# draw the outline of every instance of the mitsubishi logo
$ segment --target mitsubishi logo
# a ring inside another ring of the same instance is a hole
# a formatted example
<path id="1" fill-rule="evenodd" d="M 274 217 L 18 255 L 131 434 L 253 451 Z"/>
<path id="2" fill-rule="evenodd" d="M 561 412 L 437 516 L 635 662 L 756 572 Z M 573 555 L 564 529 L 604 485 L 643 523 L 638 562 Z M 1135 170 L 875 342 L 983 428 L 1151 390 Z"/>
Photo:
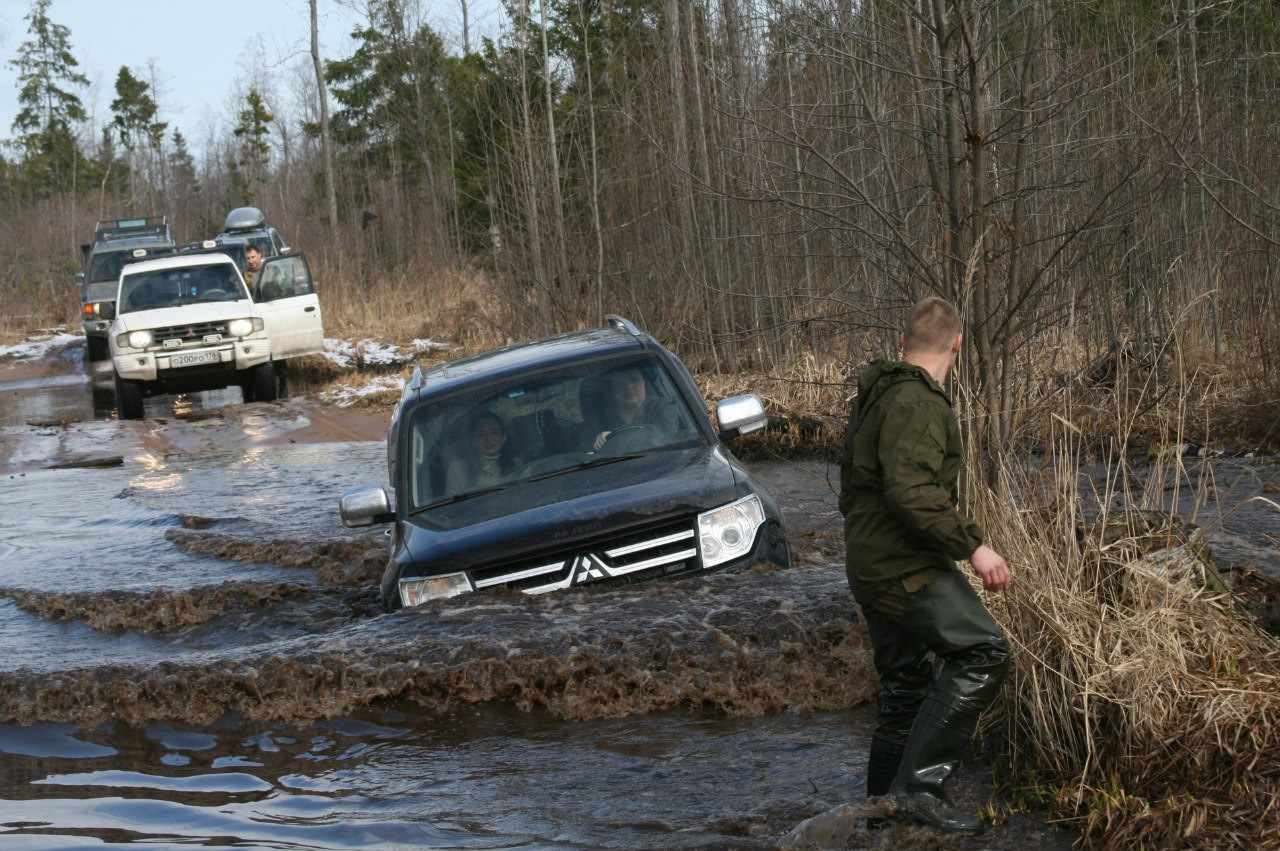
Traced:
<path id="1" fill-rule="evenodd" d="M 598 557 L 592 554 L 583 554 L 575 557 L 573 571 L 573 584 L 576 585 L 606 578 L 610 575 L 607 567 Z"/>

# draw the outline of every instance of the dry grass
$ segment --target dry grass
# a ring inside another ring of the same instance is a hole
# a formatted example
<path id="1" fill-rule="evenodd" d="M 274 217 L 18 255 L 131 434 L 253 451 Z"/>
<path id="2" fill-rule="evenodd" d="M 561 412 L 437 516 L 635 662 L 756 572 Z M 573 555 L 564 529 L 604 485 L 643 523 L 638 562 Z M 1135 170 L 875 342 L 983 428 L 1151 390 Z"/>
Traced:
<path id="1" fill-rule="evenodd" d="M 1078 430 L 1064 419 L 1050 441 L 1052 451 L 1040 471 L 1007 469 L 1004 473 L 1020 500 L 983 493 L 974 504 L 992 539 L 1015 558 L 1016 584 L 992 604 L 1016 646 L 1015 668 L 991 723 L 1017 782 L 1053 789 L 1062 817 L 1080 825 L 1091 848 L 1276 848 L 1280 842 L 1280 644 L 1239 615 L 1228 597 L 1210 595 L 1190 571 L 1175 576 L 1153 565 L 1140 541 L 1080 532 L 1108 525 L 1086 521 L 1086 508 L 1076 491 Z M 1110 494 L 1101 494 L 1098 505 L 1111 506 Z"/>
<path id="2" fill-rule="evenodd" d="M 372 338 L 390 342 L 405 343 L 414 339 L 445 340 L 465 350 L 480 350 L 507 342 L 507 317 L 490 279 L 482 273 L 433 265 L 423 261 L 388 272 L 374 272 L 358 277 L 350 271 L 342 272 L 318 262 L 315 269 L 324 308 L 326 336 L 353 339 Z"/>

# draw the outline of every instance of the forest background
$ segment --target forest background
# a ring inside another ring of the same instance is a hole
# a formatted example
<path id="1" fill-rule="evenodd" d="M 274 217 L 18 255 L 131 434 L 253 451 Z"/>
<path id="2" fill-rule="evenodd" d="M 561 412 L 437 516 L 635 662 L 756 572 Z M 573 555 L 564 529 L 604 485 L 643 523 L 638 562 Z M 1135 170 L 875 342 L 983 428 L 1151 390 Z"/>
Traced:
<path id="1" fill-rule="evenodd" d="M 1275 450 L 1280 419 L 1280 7 L 1264 0 L 507 0 L 500 33 L 474 42 L 467 32 L 444 34 L 429 27 L 420 0 L 366 0 L 350 56 L 320 56 L 312 1 L 312 53 L 290 68 L 251 73 L 228 131 L 194 157 L 180 128 L 164 123 L 144 69 L 121 67 L 108 117 L 89 121 L 72 33 L 52 18 L 49 0 L 34 0 L 26 39 L 9 60 L 20 71 L 20 109 L 0 166 L 0 331 L 13 334 L 56 323 L 78 328 L 74 272 L 97 219 L 165 213 L 181 240 L 213 236 L 232 207 L 256 205 L 318 272 L 329 335 L 449 339 L 464 350 L 600 322 L 603 313 L 621 313 L 677 351 L 707 383 L 746 373 L 776 411 L 839 424 L 856 367 L 870 357 L 893 354 L 905 308 L 924 294 L 944 295 L 962 307 L 968 344 L 958 383 L 973 451 L 994 494 L 1010 483 L 1009 460 L 1062 438 L 1093 446 L 1228 444 L 1237 450 Z M 1057 665 L 1062 740 L 1043 742 L 1042 703 L 1009 710 L 1014 767 L 1072 779 L 1064 809 L 1087 818 L 1092 837 L 1187 835 L 1270 843 L 1251 801 L 1276 800 L 1277 772 L 1251 780 L 1133 750 L 1170 742 L 1166 721 L 1202 717 L 1202 690 L 1178 692 L 1177 711 L 1135 735 L 1133 713 L 1094 719 L 1072 698 L 1089 678 Z M 1272 645 L 1195 653 L 1180 671 L 1198 684 L 1224 653 L 1276 660 Z M 1005 531 L 1060 565 L 1065 538 L 1042 528 Z M 1196 799 L 1152 805 L 1170 775 L 1196 784 Z M 1249 734 L 1260 751 L 1280 749 L 1273 719 Z M 1103 729 L 1119 737 L 1113 757 L 1093 739 Z"/>

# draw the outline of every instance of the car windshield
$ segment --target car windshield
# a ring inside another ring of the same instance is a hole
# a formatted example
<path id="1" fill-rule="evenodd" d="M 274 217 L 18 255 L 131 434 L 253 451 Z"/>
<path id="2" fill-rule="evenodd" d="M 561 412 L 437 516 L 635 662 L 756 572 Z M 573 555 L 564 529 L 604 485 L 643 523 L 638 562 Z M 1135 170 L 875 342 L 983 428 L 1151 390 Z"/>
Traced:
<path id="1" fill-rule="evenodd" d="M 640 454 L 706 444 L 706 439 L 660 360 L 647 356 L 585 363 L 470 390 L 419 406 L 410 419 L 405 491 L 412 512 L 484 492 L 511 487 Z"/>
<path id="2" fill-rule="evenodd" d="M 232 263 L 221 260 L 211 264 L 132 273 L 122 277 L 118 312 L 123 313 L 184 305 L 199 302 L 232 301 L 248 298 L 238 271 Z"/>
<path id="3" fill-rule="evenodd" d="M 87 275 L 87 279 L 90 283 L 108 281 L 114 284 L 118 281 L 119 275 L 125 259 L 125 252 L 121 251 L 95 254 L 91 259 Z"/>

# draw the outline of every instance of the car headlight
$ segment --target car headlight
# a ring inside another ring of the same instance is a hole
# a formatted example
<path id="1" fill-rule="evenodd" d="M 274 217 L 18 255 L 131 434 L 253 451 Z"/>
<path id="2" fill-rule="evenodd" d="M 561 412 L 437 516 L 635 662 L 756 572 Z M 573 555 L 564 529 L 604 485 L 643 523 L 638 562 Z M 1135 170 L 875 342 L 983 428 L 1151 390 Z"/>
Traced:
<path id="1" fill-rule="evenodd" d="M 401 579 L 398 586 L 401 602 L 404 607 L 417 606 L 430 600 L 447 598 L 472 591 L 473 589 L 465 573 L 455 573 L 436 577 L 419 577 L 408 579 Z"/>
<path id="2" fill-rule="evenodd" d="M 698 515 L 698 532 L 703 568 L 709 568 L 748 554 L 753 548 L 757 531 L 765 520 L 762 504 L 758 496 L 753 494 L 721 507 Z"/>
<path id="3" fill-rule="evenodd" d="M 116 340 L 117 346 L 121 348 L 131 347 L 134 348 L 145 348 L 151 345 L 153 340 L 151 332 L 146 330 L 140 330 L 138 331 L 127 332 L 117 335 Z"/>
<path id="4" fill-rule="evenodd" d="M 264 326 L 263 321 L 260 317 L 254 317 L 231 320 L 228 324 L 228 330 L 230 335 L 240 337 L 246 336 L 255 331 L 261 330 Z"/>

